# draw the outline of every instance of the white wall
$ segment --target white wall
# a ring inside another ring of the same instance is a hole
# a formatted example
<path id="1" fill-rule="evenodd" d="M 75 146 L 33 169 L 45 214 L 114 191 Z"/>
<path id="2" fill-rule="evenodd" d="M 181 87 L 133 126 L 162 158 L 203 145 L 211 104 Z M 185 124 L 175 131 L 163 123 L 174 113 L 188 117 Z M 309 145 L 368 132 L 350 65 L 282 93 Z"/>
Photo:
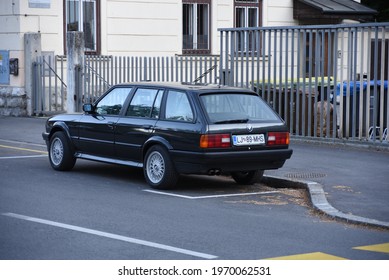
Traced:
<path id="1" fill-rule="evenodd" d="M 182 54 L 182 0 L 152 0 L 148 1 L 126 0 L 101 0 L 101 31 L 102 53 L 113 55 L 137 55 L 141 56 L 145 55 L 160 56 Z M 234 0 L 213 0 L 211 3 L 211 40 L 212 54 L 218 54 L 220 48 L 218 28 L 230 28 L 234 26 Z M 297 21 L 293 20 L 293 0 L 263 0 L 263 26 L 276 26 L 297 25 Z"/>
<path id="2" fill-rule="evenodd" d="M 31 32 L 39 32 L 42 36 L 42 50 L 59 52 L 63 54 L 63 0 L 51 0 L 50 8 L 29 8 L 29 0 L 0 0 L 0 49 L 17 50 L 23 50 L 23 39 L 24 33 Z"/>
<path id="3" fill-rule="evenodd" d="M 50 8 L 30 8 L 27 0 L 20 0 L 20 20 L 21 24 L 20 29 L 21 33 L 30 32 L 37 32 L 41 33 L 42 39 L 42 51 L 55 51 L 55 54 L 62 55 L 63 53 L 63 0 L 50 0 Z"/>
<path id="4" fill-rule="evenodd" d="M 299 25 L 297 21 L 293 19 L 293 0 L 263 0 L 263 19 L 262 26 L 292 26 Z"/>
<path id="5" fill-rule="evenodd" d="M 29 8 L 29 0 L 0 0 L 0 49 L 10 51 L 10 58 L 19 58 L 19 75 L 15 76 L 11 75 L 10 80 L 10 86 L 24 86 L 24 33 L 31 32 L 37 32 L 41 33 L 42 39 L 42 50 L 54 52 L 57 54 L 63 54 L 63 4 L 62 0 L 51 0 L 50 9 L 42 8 Z"/>
<path id="6" fill-rule="evenodd" d="M 101 53 L 107 55 L 137 55 L 168 56 L 182 53 L 182 0 L 151 0 L 147 1 L 131 0 L 101 0 L 100 14 L 101 18 L 100 27 L 101 33 Z M 42 51 L 55 52 L 55 54 L 64 54 L 63 17 L 63 0 L 50 0 L 50 8 L 29 8 L 29 0 L 0 0 L 0 49 L 23 50 L 23 33 L 28 32 L 40 32 L 42 36 Z M 217 54 L 220 48 L 218 28 L 234 27 L 234 0 L 212 0 L 211 5 L 211 40 L 212 54 Z M 263 26 L 295 25 L 296 23 L 293 19 L 293 0 L 263 0 Z"/>
<path id="7" fill-rule="evenodd" d="M 218 0 L 216 1 L 212 1 L 212 21 L 211 26 L 212 30 L 211 34 L 212 38 L 211 40 L 212 44 L 212 51 L 211 49 L 212 54 L 220 54 L 220 32 L 218 32 L 218 28 L 230 28 L 234 26 L 234 7 L 233 0 Z"/>
<path id="8" fill-rule="evenodd" d="M 101 31 L 102 53 L 113 55 L 136 55 L 163 56 L 175 54 L 180 51 L 181 45 L 181 22 L 182 6 L 181 1 L 175 0 L 152 0 L 147 2 L 132 0 L 102 0 L 101 7 L 102 14 Z"/>

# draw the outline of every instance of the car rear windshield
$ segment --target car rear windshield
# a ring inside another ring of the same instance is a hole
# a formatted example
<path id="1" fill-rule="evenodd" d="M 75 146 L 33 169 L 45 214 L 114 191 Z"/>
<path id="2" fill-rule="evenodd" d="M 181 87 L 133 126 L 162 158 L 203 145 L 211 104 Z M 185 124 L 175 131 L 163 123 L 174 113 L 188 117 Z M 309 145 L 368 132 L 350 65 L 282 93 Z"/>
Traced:
<path id="1" fill-rule="evenodd" d="M 211 122 L 216 124 L 221 123 L 242 123 L 250 121 L 256 121 L 260 122 L 265 121 L 267 122 L 280 121 L 280 119 L 276 113 L 257 95 L 244 93 L 220 93 L 216 94 L 204 94 L 200 96 L 202 102 Z"/>

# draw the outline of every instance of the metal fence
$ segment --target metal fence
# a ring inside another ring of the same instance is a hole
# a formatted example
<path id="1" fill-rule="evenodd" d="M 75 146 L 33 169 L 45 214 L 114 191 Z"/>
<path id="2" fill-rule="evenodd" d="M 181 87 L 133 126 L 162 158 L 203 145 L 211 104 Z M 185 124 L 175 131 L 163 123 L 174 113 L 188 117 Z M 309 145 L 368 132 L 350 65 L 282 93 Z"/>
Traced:
<path id="1" fill-rule="evenodd" d="M 77 111 L 81 111 L 83 103 L 95 101 L 103 93 L 114 84 L 131 82 L 146 81 L 185 82 L 218 83 L 218 56 L 206 56 L 202 57 L 192 56 L 156 57 L 127 57 L 105 56 L 84 56 L 82 66 L 77 66 L 75 79 L 76 87 L 75 98 Z M 54 114 L 66 111 L 67 88 L 66 84 L 67 78 L 67 60 L 65 56 L 41 56 L 33 65 L 33 111 L 35 115 L 47 115 Z"/>
<path id="2" fill-rule="evenodd" d="M 217 83 L 250 88 L 257 92 L 277 111 L 287 124 L 292 134 L 306 138 L 335 139 L 366 141 L 375 144 L 388 144 L 389 102 L 388 98 L 389 64 L 389 23 L 375 24 L 247 28 L 220 29 L 220 56 L 126 57 L 104 56 L 85 56 L 81 67 L 76 72 L 76 110 L 81 110 L 82 103 L 95 101 L 112 84 L 141 81 L 165 81 Z M 34 79 L 33 109 L 35 114 L 50 114 L 66 111 L 66 72 L 67 62 L 65 56 L 41 57 L 34 64 Z"/>
<path id="3" fill-rule="evenodd" d="M 220 64 L 220 72 L 221 82 L 228 85 L 247 87 L 256 91 L 270 104 L 276 109 L 288 125 L 292 134 L 299 136 L 319 138 L 368 140 L 374 142 L 388 143 L 388 129 L 389 117 L 387 113 L 389 105 L 388 95 L 389 23 L 367 24 L 311 26 L 218 29 L 221 33 L 220 47 L 221 51 Z"/>
<path id="4" fill-rule="evenodd" d="M 97 98 L 108 88 L 112 85 L 120 83 L 144 81 L 179 82 L 188 82 L 217 83 L 218 75 L 218 56 L 206 56 L 202 57 L 196 56 L 153 57 L 126 57 L 104 56 L 85 56 L 83 74 L 83 101 L 93 101 Z"/>

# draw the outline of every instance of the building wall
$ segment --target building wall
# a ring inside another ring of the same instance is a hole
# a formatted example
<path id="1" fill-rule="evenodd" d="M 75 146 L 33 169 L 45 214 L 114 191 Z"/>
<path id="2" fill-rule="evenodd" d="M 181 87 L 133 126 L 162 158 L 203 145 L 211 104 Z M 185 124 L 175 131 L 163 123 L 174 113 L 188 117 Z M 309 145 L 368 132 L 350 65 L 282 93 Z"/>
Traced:
<path id="1" fill-rule="evenodd" d="M 102 38 L 102 53 L 120 55 L 170 55 L 178 51 L 178 45 L 180 37 L 180 24 L 178 15 L 181 13 L 180 1 L 158 0 L 143 2 L 132 0 L 106 0 L 101 2 L 102 8 L 101 24 Z"/>
<path id="2" fill-rule="evenodd" d="M 298 21 L 293 19 L 293 0 L 263 0 L 263 26 L 293 26 L 298 25 Z"/>
<path id="3" fill-rule="evenodd" d="M 3 50 L 9 51 L 9 58 L 19 58 L 19 64 L 23 64 L 23 45 L 20 32 L 21 25 L 19 1 L 6 0 L 0 2 L 0 49 Z M 10 85 L 18 86 L 22 86 L 22 77 L 19 76 L 17 77 L 10 75 Z"/>
<path id="4" fill-rule="evenodd" d="M 49 52 L 54 52 L 57 54 L 63 54 L 63 4 L 62 0 L 52 0 L 48 1 L 49 7 L 39 7 L 39 1 L 31 0 L 2 0 L 0 3 L 0 50 L 4 50 L 9 51 L 9 57 L 19 59 L 19 75 L 10 75 L 9 84 L 0 84 L 0 115 L 27 115 L 27 104 L 31 93 L 26 92 L 25 87 L 25 73 L 24 40 L 24 34 L 30 32 L 40 33 L 42 38 L 42 49 Z"/>
<path id="5" fill-rule="evenodd" d="M 23 49 L 23 45 L 20 32 L 21 25 L 19 1 L 5 0 L 7 1 L 0 1 L 0 50 L 9 51 L 9 58 L 19 58 L 19 75 L 17 76 L 10 75 L 9 80 L 9 84 L 0 84 L 0 115 L 21 115 L 25 114 L 26 110 L 25 94 L 23 86 L 24 84 L 23 66 L 22 65 L 24 61 Z M 2 61 L 3 66 L 6 62 Z"/>
<path id="6" fill-rule="evenodd" d="M 42 39 L 42 49 L 49 51 L 56 51 L 57 54 L 63 54 L 63 0 L 50 0 L 50 8 L 33 8 L 29 6 L 29 1 L 35 1 L 33 0 L 19 0 L 20 2 L 21 33 L 30 32 L 36 32 L 41 33 Z"/>
<path id="7" fill-rule="evenodd" d="M 152 0 L 148 1 L 128 0 L 100 0 L 100 16 L 101 54 L 110 55 L 168 56 L 182 53 L 182 0 Z M 40 32 L 42 37 L 42 52 L 53 52 L 58 55 L 64 54 L 63 17 L 64 13 L 63 0 L 50 0 L 48 8 L 33 8 L 29 5 L 35 0 L 1 0 L 0 5 L 0 49 L 11 50 L 10 56 L 19 58 L 21 67 L 23 63 L 23 34 L 27 32 Z M 213 0 L 211 6 L 211 54 L 219 54 L 219 39 L 218 28 L 233 27 L 234 23 L 234 0 Z M 264 26 L 294 25 L 298 24 L 293 19 L 292 0 L 263 0 L 262 22 Z M 12 84 L 22 84 L 22 77 L 18 79 L 12 79 Z"/>
<path id="8" fill-rule="evenodd" d="M 176 55 L 182 54 L 182 0 L 151 0 L 146 2 L 134 0 L 101 0 L 101 40 L 102 54 L 111 55 L 164 56 Z M 211 3 L 211 54 L 218 54 L 220 47 L 219 38 L 220 40 L 219 28 L 223 28 L 234 27 L 234 0 L 213 0 Z M 293 19 L 293 0 L 263 0 L 262 21 L 262 26 L 281 26 L 296 25 L 299 23 Z"/>
<path id="9" fill-rule="evenodd" d="M 29 7 L 30 0 L 1 0 L 0 5 L 0 49 L 10 51 L 10 58 L 19 58 L 19 76 L 10 76 L 10 86 L 24 86 L 24 34 L 28 32 L 34 32 L 41 33 L 42 39 L 42 50 L 56 53 L 57 54 L 63 54 L 63 4 L 62 0 L 50 0 L 50 8 L 33 8 Z"/>
<path id="10" fill-rule="evenodd" d="M 169 56 L 178 54 L 182 54 L 182 0 L 154 0 L 143 2 L 132 0 L 101 0 L 101 32 L 102 54 L 115 55 L 163 56 Z M 217 29 L 224 27 L 233 27 L 233 0 L 214 0 L 211 4 L 211 38 L 212 54 L 217 54 L 219 49 L 219 35 Z"/>

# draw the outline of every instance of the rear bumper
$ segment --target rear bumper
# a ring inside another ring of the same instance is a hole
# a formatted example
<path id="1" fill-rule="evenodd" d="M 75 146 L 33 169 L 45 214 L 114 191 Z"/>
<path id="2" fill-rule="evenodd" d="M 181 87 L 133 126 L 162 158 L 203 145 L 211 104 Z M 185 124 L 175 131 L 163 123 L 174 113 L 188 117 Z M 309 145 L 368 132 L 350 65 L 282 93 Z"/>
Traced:
<path id="1" fill-rule="evenodd" d="M 275 150 L 241 151 L 229 152 L 210 152 L 198 153 L 178 151 L 171 151 L 173 159 L 176 165 L 176 168 L 179 173 L 194 173 L 205 174 L 212 170 L 217 170 L 221 172 L 243 171 L 277 169 L 282 167 L 287 159 L 291 157 L 293 150 L 291 149 L 277 149 Z"/>

